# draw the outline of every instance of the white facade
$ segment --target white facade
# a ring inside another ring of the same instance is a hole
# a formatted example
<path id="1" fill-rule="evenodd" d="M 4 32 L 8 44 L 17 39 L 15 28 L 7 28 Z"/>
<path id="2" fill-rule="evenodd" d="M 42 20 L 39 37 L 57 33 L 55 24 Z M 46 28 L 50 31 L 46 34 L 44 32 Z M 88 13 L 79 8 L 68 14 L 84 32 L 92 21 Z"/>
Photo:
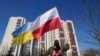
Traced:
<path id="1" fill-rule="evenodd" d="M 59 40 L 59 32 L 58 31 L 60 30 L 57 29 L 55 30 L 53 30 L 48 32 L 43 35 L 38 43 L 38 47 L 39 49 L 44 48 L 46 50 L 53 45 L 55 39 Z"/>
<path id="2" fill-rule="evenodd" d="M 26 19 L 25 21 L 25 18 L 21 17 L 10 17 L 7 27 L 5 31 L 5 32 L 1 45 L 1 50 L 3 53 L 1 54 L 7 54 L 8 50 L 10 50 L 11 45 L 12 41 L 12 37 L 13 39 L 12 35 L 11 35 L 14 30 L 19 27 L 24 23 L 25 23 Z"/>
<path id="3" fill-rule="evenodd" d="M 45 34 L 45 45 L 46 43 L 45 48 L 46 46 L 45 50 L 46 50 L 54 44 L 54 40 L 57 39 L 55 40 L 59 40 L 59 32 L 58 31 L 60 30 L 57 29 L 55 30 L 50 31 Z"/>
<path id="4" fill-rule="evenodd" d="M 78 44 L 76 35 L 73 22 L 71 20 L 67 20 L 66 23 L 67 23 L 68 33 L 69 38 L 68 39 L 68 43 L 70 44 L 70 48 L 68 52 L 66 53 L 69 53 L 68 56 L 70 55 L 71 56 L 80 56 L 80 54 Z"/>

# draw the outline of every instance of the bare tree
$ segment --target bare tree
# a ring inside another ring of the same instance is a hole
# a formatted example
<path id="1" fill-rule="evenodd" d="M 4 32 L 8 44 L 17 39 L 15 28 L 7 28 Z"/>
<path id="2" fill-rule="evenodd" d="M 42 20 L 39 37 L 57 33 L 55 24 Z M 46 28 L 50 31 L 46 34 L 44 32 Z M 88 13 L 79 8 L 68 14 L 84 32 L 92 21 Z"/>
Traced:
<path id="1" fill-rule="evenodd" d="M 78 14 L 79 19 L 78 17 L 76 23 L 77 27 L 81 30 L 79 31 L 83 31 L 85 35 L 84 36 L 82 35 L 78 36 L 81 38 L 79 39 L 78 40 L 83 42 L 92 44 L 96 46 L 100 47 L 100 0 L 94 0 L 95 1 L 97 1 L 93 3 L 93 2 L 91 4 L 91 1 L 94 1 L 92 0 L 80 0 L 83 2 L 81 3 L 82 7 L 81 10 Z"/>
<path id="2" fill-rule="evenodd" d="M 83 56 L 100 56 L 100 50 L 95 49 L 91 48 L 86 50 L 85 49 Z"/>

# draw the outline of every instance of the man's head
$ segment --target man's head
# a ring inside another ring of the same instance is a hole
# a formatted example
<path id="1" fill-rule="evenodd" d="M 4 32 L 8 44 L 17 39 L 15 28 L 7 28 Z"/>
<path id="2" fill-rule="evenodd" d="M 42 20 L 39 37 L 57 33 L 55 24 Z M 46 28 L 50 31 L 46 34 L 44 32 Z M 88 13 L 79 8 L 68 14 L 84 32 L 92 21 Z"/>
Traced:
<path id="1" fill-rule="evenodd" d="M 59 41 L 57 40 L 54 41 L 54 46 L 58 49 L 60 49 Z"/>
<path id="2" fill-rule="evenodd" d="M 55 40 L 54 43 L 55 46 L 59 45 L 59 41 L 57 40 Z"/>

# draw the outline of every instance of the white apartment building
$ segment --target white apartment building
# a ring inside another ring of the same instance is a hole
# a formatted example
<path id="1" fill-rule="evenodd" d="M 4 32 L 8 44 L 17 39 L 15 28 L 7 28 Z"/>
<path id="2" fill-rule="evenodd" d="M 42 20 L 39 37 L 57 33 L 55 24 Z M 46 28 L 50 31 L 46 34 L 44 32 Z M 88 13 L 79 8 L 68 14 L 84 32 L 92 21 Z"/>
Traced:
<path id="1" fill-rule="evenodd" d="M 10 17 L 10 19 L 7 26 L 3 39 L 1 44 L 1 48 L 2 54 L 7 54 L 7 53 L 10 49 L 14 55 L 15 56 L 19 56 L 19 54 L 15 52 L 18 52 L 22 54 L 22 56 L 25 56 L 21 53 L 24 53 L 25 55 L 25 50 L 28 51 L 26 50 L 31 49 L 30 52 L 31 56 L 33 52 L 34 51 L 35 56 L 40 53 L 40 52 L 43 47 L 45 51 L 46 50 L 54 44 L 54 40 L 56 40 L 56 39 L 60 41 L 60 45 L 62 46 L 67 43 L 69 43 L 70 47 L 70 49 L 63 55 L 68 56 L 80 56 L 79 51 L 77 40 L 74 28 L 73 22 L 71 20 L 63 21 L 64 20 L 61 21 L 62 27 L 61 29 L 58 29 L 50 31 L 44 34 L 39 41 L 34 44 L 36 45 L 32 45 L 32 43 L 31 42 L 33 41 L 30 41 L 26 43 L 23 47 L 24 48 L 20 48 L 24 50 L 23 51 L 17 50 L 19 49 L 16 50 L 17 47 L 16 47 L 12 45 L 11 46 L 12 41 L 12 37 L 13 38 L 11 34 L 15 29 L 23 25 L 26 21 L 26 19 L 22 17 Z M 34 50 L 32 52 L 32 49 L 33 47 L 31 46 L 34 46 Z M 29 45 L 26 45 L 27 44 Z"/>
<path id="2" fill-rule="evenodd" d="M 22 17 L 10 17 L 9 21 L 8 22 L 7 28 L 6 28 L 5 32 L 1 45 L 1 50 L 0 50 L 2 53 L 2 55 L 6 55 L 11 48 L 14 52 L 15 49 L 15 46 L 12 46 L 12 37 L 13 39 L 12 33 L 13 31 L 22 25 L 26 22 L 26 19 Z"/>
<path id="3" fill-rule="evenodd" d="M 60 30 L 64 32 L 65 40 L 66 43 L 67 41 L 70 45 L 70 48 L 67 53 L 67 56 L 80 56 L 80 54 L 78 46 L 77 39 L 75 31 L 73 22 L 70 20 L 66 20 L 68 21 L 63 22 L 63 30 Z M 60 36 L 60 38 L 61 44 L 65 43 L 64 42 L 63 38 L 62 40 Z M 61 35 L 62 37 L 64 36 L 62 35 Z"/>
<path id="4" fill-rule="evenodd" d="M 70 47 L 70 49 L 63 55 L 68 56 L 80 56 L 78 45 L 76 36 L 73 23 L 71 20 L 63 21 L 62 19 L 61 24 L 62 22 L 62 28 L 60 29 L 53 30 L 46 33 L 42 36 L 37 45 L 36 49 L 38 50 L 37 53 L 41 52 L 42 47 L 45 51 L 46 50 L 53 45 L 55 39 L 59 40 L 60 42 L 61 47 L 62 46 L 66 44 L 67 43 L 69 43 Z M 35 54 L 36 56 L 36 53 Z"/>

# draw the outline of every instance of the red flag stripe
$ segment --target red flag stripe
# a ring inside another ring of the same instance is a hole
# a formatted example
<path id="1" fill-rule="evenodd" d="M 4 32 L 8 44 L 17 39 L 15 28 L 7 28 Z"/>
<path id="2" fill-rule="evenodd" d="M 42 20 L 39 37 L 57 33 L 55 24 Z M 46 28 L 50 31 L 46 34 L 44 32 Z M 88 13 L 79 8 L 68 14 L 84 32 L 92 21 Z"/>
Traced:
<path id="1" fill-rule="evenodd" d="M 34 35 L 34 39 L 36 40 L 40 39 L 41 35 L 42 35 L 46 32 L 52 30 L 59 28 L 61 28 L 61 26 L 59 18 L 57 17 L 58 18 L 54 18 L 50 20 L 49 20 L 42 25 L 31 33 Z"/>

